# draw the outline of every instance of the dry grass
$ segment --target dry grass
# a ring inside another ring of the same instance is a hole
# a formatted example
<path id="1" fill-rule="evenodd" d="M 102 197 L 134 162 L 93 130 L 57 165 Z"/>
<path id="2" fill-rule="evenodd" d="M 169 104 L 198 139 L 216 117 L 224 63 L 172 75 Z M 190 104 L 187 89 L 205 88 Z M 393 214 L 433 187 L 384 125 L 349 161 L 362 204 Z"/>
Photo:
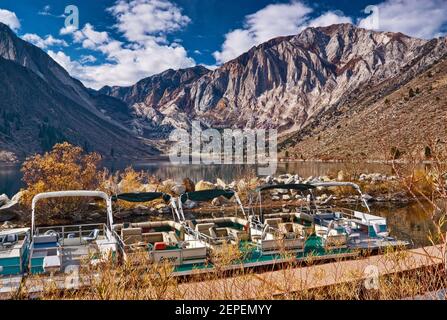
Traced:
<path id="1" fill-rule="evenodd" d="M 417 265 L 411 256 L 401 251 L 392 250 L 375 260 L 375 265 L 384 273 L 389 274 L 376 276 L 367 272 L 372 260 L 364 259 L 360 260 L 359 267 L 355 269 L 346 267 L 353 261 L 340 259 L 328 265 L 316 264 L 312 257 L 301 263 L 287 263 L 278 271 L 265 270 L 261 273 L 245 270 L 241 266 L 229 272 L 226 267 L 234 264 L 240 256 L 240 252 L 228 248 L 213 258 L 215 273 L 196 274 L 184 280 L 173 275 L 174 267 L 168 263 L 154 264 L 147 263 L 147 255 L 143 254 L 133 256 L 132 260 L 121 264 L 114 263 L 110 260 L 94 267 L 87 263 L 83 264 L 80 274 L 82 288 L 75 290 L 61 290 L 53 283 L 46 283 L 38 299 L 113 300 L 172 300 L 191 299 L 195 300 L 276 299 L 309 300 L 307 299 L 380 300 L 413 298 L 428 292 L 434 292 L 447 289 L 446 272 L 442 264 L 426 268 L 420 268 L 409 271 L 405 271 Z M 14 297 L 23 299 L 28 297 L 26 290 L 22 290 L 21 294 Z"/>

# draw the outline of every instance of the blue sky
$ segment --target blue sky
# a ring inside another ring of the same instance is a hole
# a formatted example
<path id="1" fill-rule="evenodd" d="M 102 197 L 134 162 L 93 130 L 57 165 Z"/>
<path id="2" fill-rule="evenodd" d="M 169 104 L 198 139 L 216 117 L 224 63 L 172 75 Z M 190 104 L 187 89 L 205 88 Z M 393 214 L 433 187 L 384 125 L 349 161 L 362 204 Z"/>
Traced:
<path id="1" fill-rule="evenodd" d="M 447 0 L 441 0 L 324 0 L 318 1 L 296 0 L 273 1 L 265 0 L 117 0 L 69 0 L 0 0 L 0 21 L 9 25 L 24 39 L 37 45 L 47 52 L 73 75 L 90 87 L 99 88 L 105 85 L 130 85 L 143 78 L 170 68 L 182 68 L 201 63 L 212 68 L 238 56 L 253 46 L 277 36 L 295 34 L 309 26 L 321 26 L 335 23 L 348 22 L 372 29 L 402 32 L 412 36 L 427 38 L 445 35 L 447 30 Z M 77 30 L 65 26 L 64 8 L 68 5 L 76 5 L 79 9 L 80 26 Z M 371 14 L 365 13 L 365 7 L 376 5 Z"/>

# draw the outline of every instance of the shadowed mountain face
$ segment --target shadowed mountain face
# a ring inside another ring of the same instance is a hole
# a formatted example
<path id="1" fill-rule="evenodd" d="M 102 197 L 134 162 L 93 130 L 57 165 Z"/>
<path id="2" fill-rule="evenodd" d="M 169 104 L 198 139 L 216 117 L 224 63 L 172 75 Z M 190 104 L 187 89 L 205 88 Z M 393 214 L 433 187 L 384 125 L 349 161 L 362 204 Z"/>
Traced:
<path id="1" fill-rule="evenodd" d="M 112 153 L 116 156 L 128 156 L 132 157 L 150 155 L 158 152 L 145 141 L 137 136 L 122 123 L 130 119 L 127 107 L 122 101 L 96 93 L 94 94 L 83 86 L 81 82 L 73 78 L 44 52 L 38 48 L 20 39 L 6 26 L 0 23 L 0 150 L 5 150 L 13 152 L 20 158 L 35 152 L 41 152 L 50 148 L 58 141 L 67 141 L 79 145 L 90 151 L 97 151 L 107 157 Z M 114 119 L 109 115 L 105 114 L 101 107 L 105 103 L 113 113 Z"/>

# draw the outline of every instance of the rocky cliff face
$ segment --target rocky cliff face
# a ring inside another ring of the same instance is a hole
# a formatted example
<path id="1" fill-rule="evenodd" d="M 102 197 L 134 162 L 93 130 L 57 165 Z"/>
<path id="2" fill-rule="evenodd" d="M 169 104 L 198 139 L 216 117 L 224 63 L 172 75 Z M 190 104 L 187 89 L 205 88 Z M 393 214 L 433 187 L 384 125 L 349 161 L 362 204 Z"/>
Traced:
<path id="1" fill-rule="evenodd" d="M 5 25 L 0 23 L 0 151 L 11 152 L 22 158 L 32 153 L 50 149 L 54 143 L 65 140 L 84 147 L 90 151 L 95 150 L 108 157 L 111 153 L 117 156 L 140 156 L 153 154 L 157 151 L 145 140 L 135 136 L 131 130 L 122 123 L 130 119 L 127 106 L 121 101 L 117 99 L 89 91 L 77 80 L 73 78 L 59 65 L 40 49 L 20 39 Z M 100 107 L 107 105 L 107 110 Z M 110 109 L 113 113 L 107 114 Z"/>
<path id="2" fill-rule="evenodd" d="M 297 35 L 273 39 L 252 49 L 248 52 L 212 71 L 200 66 L 176 71 L 170 70 L 142 80 L 130 87 L 106 87 L 98 91 L 87 89 L 42 51 L 18 38 L 4 25 L 0 24 L 0 150 L 13 151 L 22 156 L 45 149 L 58 140 L 68 140 L 105 154 L 139 156 L 155 153 L 154 144 L 162 145 L 173 128 L 189 128 L 193 120 L 200 120 L 204 126 L 232 128 L 276 128 L 280 132 L 283 150 L 299 151 L 307 157 L 327 156 L 328 152 L 336 152 L 329 145 L 335 142 L 328 136 L 320 134 L 331 128 L 341 131 L 343 118 L 356 119 L 367 114 L 370 106 L 405 87 L 408 83 L 442 61 L 447 53 L 447 39 L 442 37 L 428 41 L 409 37 L 399 33 L 369 31 L 347 24 L 318 28 L 309 28 Z M 312 148 L 311 139 L 318 136 L 321 147 L 325 144 L 327 152 L 323 154 Z M 372 129 L 360 126 L 360 119 L 350 132 L 361 134 Z M 397 107 L 398 116 L 409 111 Z"/>
<path id="3" fill-rule="evenodd" d="M 171 125 L 178 126 L 187 126 L 192 119 L 200 119 L 204 124 L 217 127 L 262 128 L 277 128 L 282 133 L 298 131 L 306 127 L 316 120 L 320 115 L 334 106 L 348 100 L 359 91 L 366 90 L 392 78 L 401 77 L 403 84 L 412 75 L 420 73 L 446 53 L 446 39 L 436 39 L 429 41 L 412 38 L 399 33 L 376 32 L 358 28 L 349 24 L 342 24 L 321 28 L 309 28 L 295 36 L 277 38 L 258 46 L 214 71 L 206 72 L 186 83 L 176 82 L 177 89 L 163 91 L 163 86 L 156 84 L 162 76 L 153 77 L 145 80 L 130 88 L 106 88 L 101 91 L 124 100 L 134 111 L 134 116 L 156 119 L 169 119 Z"/>

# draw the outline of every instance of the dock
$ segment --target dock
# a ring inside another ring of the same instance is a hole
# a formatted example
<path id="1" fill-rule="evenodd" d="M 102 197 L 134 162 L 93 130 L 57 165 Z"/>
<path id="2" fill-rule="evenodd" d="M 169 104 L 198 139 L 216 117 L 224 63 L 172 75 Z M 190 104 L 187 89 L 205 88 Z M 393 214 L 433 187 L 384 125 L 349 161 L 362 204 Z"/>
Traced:
<path id="1" fill-rule="evenodd" d="M 398 273 L 442 265 L 445 261 L 445 247 L 438 245 L 384 254 L 361 259 L 341 261 L 268 272 L 257 274 L 249 274 L 236 277 L 198 282 L 182 283 L 179 289 L 184 299 L 200 300 L 205 299 L 229 299 L 242 300 L 259 299 L 260 297 L 273 298 L 302 291 L 335 286 L 357 281 L 364 281 L 376 277 L 381 277 Z"/>
<path id="2" fill-rule="evenodd" d="M 174 299 L 180 298 L 189 300 L 216 299 L 249 300 L 263 298 L 273 298 L 308 290 L 330 287 L 358 281 L 364 281 L 373 277 L 379 277 L 431 267 L 443 266 L 446 260 L 445 246 L 438 245 L 414 249 L 397 251 L 389 253 L 350 260 L 342 258 L 334 262 L 310 265 L 299 267 L 288 267 L 279 270 L 260 273 L 251 272 L 238 276 L 211 280 L 186 282 L 180 283 L 175 293 Z M 52 280 L 43 278 L 31 280 L 24 277 L 0 278 L 0 299 L 10 299 L 22 283 L 27 289 L 28 293 L 37 298 L 45 282 L 52 281 L 58 287 L 62 289 L 66 280 L 63 275 L 57 275 Z"/>

